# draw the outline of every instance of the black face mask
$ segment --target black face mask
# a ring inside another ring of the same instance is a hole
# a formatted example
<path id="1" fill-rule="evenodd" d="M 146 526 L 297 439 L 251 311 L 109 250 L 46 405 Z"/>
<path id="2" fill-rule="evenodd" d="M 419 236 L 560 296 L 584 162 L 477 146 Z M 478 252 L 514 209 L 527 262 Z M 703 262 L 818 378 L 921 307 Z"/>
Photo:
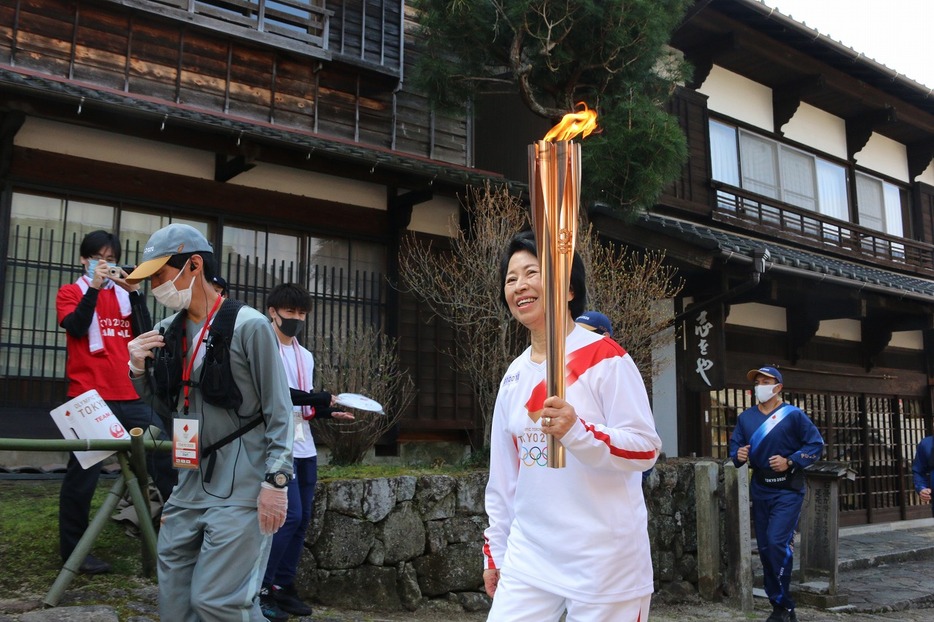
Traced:
<path id="1" fill-rule="evenodd" d="M 288 337 L 293 338 L 300 334 L 303 330 L 305 322 L 302 320 L 291 318 L 284 318 L 280 316 L 279 317 L 280 322 L 278 327 L 281 332 Z"/>

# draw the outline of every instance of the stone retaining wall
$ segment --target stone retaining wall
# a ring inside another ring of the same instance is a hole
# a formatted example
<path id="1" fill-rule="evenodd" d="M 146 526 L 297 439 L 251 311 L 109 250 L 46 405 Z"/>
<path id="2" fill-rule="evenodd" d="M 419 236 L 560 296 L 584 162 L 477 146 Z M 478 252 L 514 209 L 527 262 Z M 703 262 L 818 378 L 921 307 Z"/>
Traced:
<path id="1" fill-rule="evenodd" d="M 487 472 L 479 471 L 456 477 L 445 475 L 404 476 L 363 480 L 336 480 L 318 483 L 313 522 L 310 527 L 296 585 L 301 595 L 326 605 L 371 610 L 414 610 L 425 606 L 478 610 L 487 609 L 490 603 L 483 590 L 481 544 L 486 521 L 483 503 Z M 677 459 L 658 464 L 643 483 L 648 507 L 656 590 L 684 593 L 697 590 L 697 537 L 694 496 L 694 461 Z"/>

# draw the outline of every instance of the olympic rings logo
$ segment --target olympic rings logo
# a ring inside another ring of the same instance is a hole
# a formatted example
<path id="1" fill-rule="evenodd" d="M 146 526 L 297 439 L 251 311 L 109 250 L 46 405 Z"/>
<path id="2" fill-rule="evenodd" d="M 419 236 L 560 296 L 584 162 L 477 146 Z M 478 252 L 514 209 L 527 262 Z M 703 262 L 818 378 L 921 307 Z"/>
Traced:
<path id="1" fill-rule="evenodd" d="M 533 446 L 529 447 L 523 446 L 520 458 L 525 466 L 547 466 L 547 448 L 543 448 L 538 446 Z"/>

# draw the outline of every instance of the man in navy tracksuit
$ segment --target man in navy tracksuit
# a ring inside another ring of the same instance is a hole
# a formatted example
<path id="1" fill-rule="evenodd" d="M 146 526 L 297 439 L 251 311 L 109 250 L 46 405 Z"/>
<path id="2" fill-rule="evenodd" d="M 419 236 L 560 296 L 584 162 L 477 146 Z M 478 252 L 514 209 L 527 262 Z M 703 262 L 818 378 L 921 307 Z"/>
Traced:
<path id="1" fill-rule="evenodd" d="M 924 503 L 931 503 L 932 497 L 932 472 L 934 472 L 934 437 L 928 436 L 921 440 L 917 447 L 916 453 L 912 464 L 913 480 L 916 491 L 920 495 L 920 500 Z M 934 506 L 932 506 L 932 512 L 934 512 Z"/>
<path id="2" fill-rule="evenodd" d="M 795 605 L 789 590 L 793 557 L 793 540 L 805 495 L 804 468 L 816 461 L 821 455 L 824 443 L 820 433 L 805 413 L 795 406 L 783 403 L 781 393 L 783 386 L 782 374 L 773 366 L 748 371 L 746 378 L 754 382 L 754 390 L 758 404 L 740 414 L 730 441 L 730 456 L 737 468 L 748 462 L 753 473 L 750 491 L 758 551 L 763 568 L 764 586 L 773 610 L 766 622 L 796 622 Z"/>

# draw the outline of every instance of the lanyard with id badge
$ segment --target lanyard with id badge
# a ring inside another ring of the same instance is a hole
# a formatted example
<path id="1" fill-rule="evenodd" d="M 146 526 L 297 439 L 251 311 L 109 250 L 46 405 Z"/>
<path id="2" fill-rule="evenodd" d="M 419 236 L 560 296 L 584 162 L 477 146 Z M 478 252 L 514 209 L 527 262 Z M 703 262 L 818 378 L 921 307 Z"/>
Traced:
<path id="1" fill-rule="evenodd" d="M 187 363 L 183 368 L 182 381 L 184 398 L 182 411 L 173 421 L 172 463 L 174 468 L 185 469 L 197 469 L 200 465 L 199 438 L 200 419 L 198 413 L 189 413 L 190 398 L 189 400 L 191 373 L 214 315 L 223 299 L 218 297 L 209 313 L 197 339 L 194 343 L 194 348 Z M 182 337 L 183 361 L 187 355 L 187 339 Z"/>

